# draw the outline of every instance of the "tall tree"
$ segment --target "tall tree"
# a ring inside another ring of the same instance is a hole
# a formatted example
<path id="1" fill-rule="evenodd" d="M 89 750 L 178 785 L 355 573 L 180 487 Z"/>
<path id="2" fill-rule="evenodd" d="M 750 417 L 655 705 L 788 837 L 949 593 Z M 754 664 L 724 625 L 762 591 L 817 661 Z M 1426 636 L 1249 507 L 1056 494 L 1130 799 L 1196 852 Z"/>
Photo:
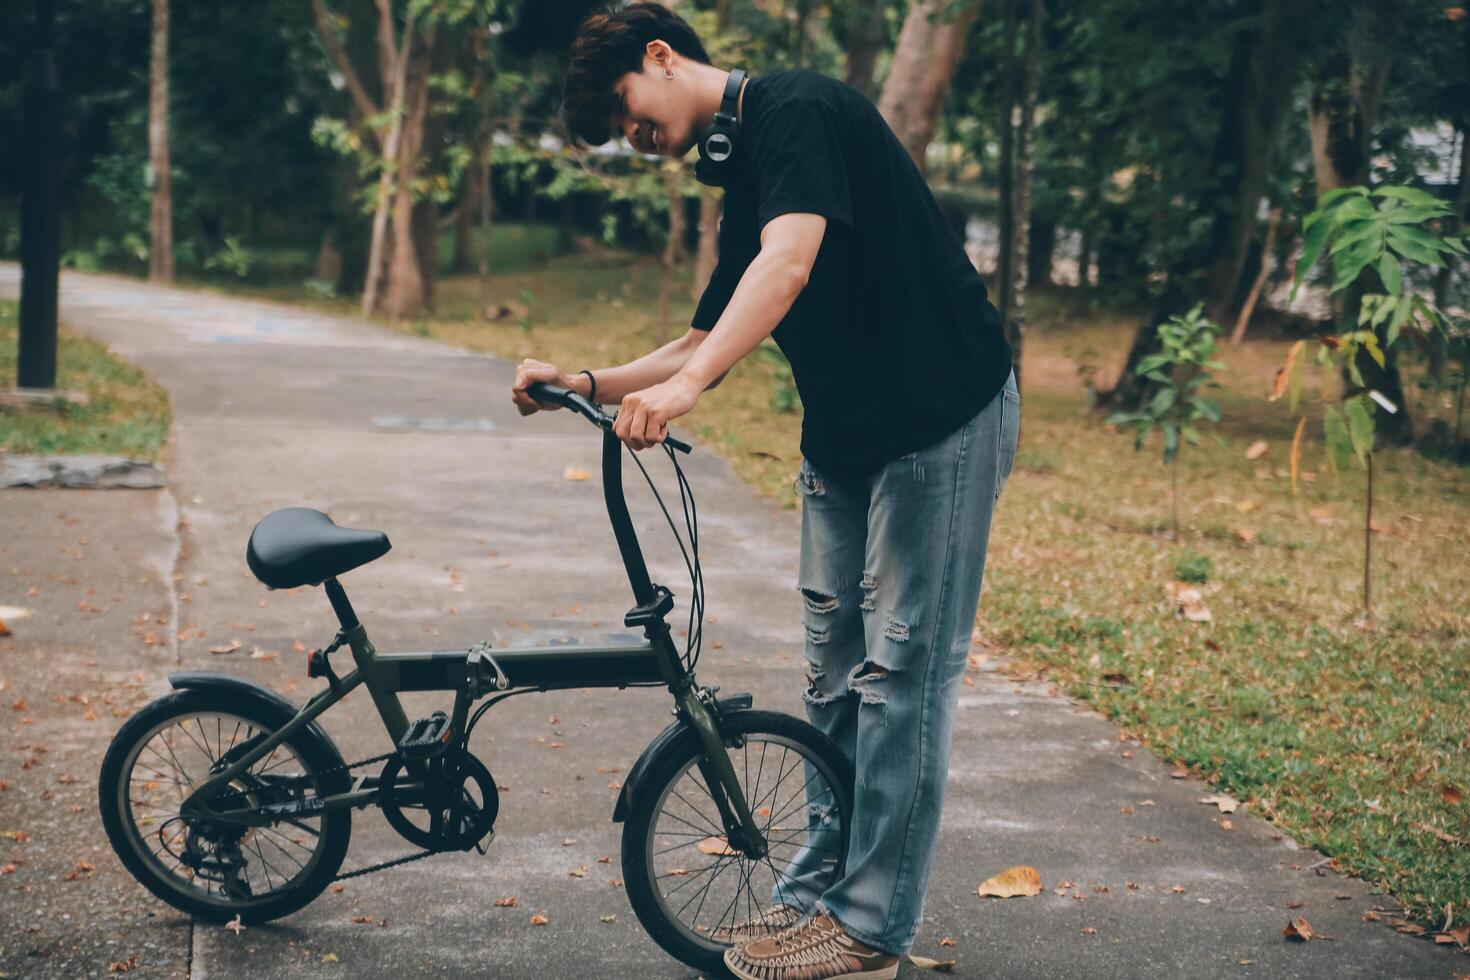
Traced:
<path id="1" fill-rule="evenodd" d="M 969 1 L 951 15 L 952 0 L 914 0 L 904 21 L 878 106 L 880 112 L 922 172 L 926 170 L 926 150 L 934 135 L 938 117 L 951 77 L 963 51 L 965 36 L 980 9 L 980 0 Z"/>
<path id="2" fill-rule="evenodd" d="M 153 18 L 150 59 L 149 138 L 149 172 L 151 187 L 150 279 L 162 282 L 171 282 L 174 275 L 172 183 L 169 138 L 169 105 L 168 82 L 169 54 L 169 0 L 153 0 Z"/>
<path id="3" fill-rule="evenodd" d="M 876 66 L 878 57 L 888 43 L 887 14 L 889 3 L 885 0 L 853 0 L 847 5 L 844 44 L 847 56 L 845 80 L 873 101 L 877 97 Z"/>

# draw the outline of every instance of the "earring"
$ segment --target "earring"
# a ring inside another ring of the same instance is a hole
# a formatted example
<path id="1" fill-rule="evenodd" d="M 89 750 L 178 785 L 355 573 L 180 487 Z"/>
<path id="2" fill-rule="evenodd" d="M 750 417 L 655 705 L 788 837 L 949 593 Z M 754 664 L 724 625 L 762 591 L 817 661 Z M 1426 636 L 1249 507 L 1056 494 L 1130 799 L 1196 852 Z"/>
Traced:
<path id="1" fill-rule="evenodd" d="M 666 80 L 673 80 L 675 76 L 671 69 L 667 67 L 663 69 L 664 76 Z"/>

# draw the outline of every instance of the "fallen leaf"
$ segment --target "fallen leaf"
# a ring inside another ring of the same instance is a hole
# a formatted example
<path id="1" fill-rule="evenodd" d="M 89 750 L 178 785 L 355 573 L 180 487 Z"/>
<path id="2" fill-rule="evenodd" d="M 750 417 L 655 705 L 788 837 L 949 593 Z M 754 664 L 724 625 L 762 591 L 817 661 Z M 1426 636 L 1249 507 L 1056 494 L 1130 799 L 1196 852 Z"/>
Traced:
<path id="1" fill-rule="evenodd" d="M 936 972 L 953 973 L 957 961 L 951 960 L 942 961 L 915 954 L 908 954 L 909 961 L 919 968 L 932 970 Z"/>
<path id="2" fill-rule="evenodd" d="M 540 912 L 532 914 L 531 923 L 534 926 L 543 926 L 548 924 L 549 920 L 545 914 Z"/>
<path id="3" fill-rule="evenodd" d="M 232 639 L 229 643 L 221 646 L 212 647 L 209 652 L 214 655 L 222 655 L 231 653 L 237 651 L 243 646 L 239 639 Z"/>
<path id="4" fill-rule="evenodd" d="M 1094 927 L 1088 926 L 1089 927 L 1084 927 L 1081 931 L 1083 935 L 1096 935 L 1098 930 Z"/>
<path id="5" fill-rule="evenodd" d="M 1255 460 L 1266 454 L 1269 448 L 1268 442 L 1261 440 L 1257 440 L 1250 445 L 1246 451 L 1245 456 L 1246 460 Z"/>
<path id="6" fill-rule="evenodd" d="M 327 963 L 334 963 L 339 962 L 339 958 L 336 953 L 328 952 L 322 956 L 322 962 Z"/>
<path id="7" fill-rule="evenodd" d="M 1441 796 L 1444 802 L 1451 804 L 1458 804 L 1462 802 L 1464 797 L 1462 791 L 1457 787 L 1450 785 L 1446 785 L 1442 790 Z"/>
<path id="8" fill-rule="evenodd" d="M 509 897 L 497 898 L 494 903 L 496 907 L 517 907 L 519 901 L 515 895 Z"/>
<path id="9" fill-rule="evenodd" d="M 943 937 L 938 940 L 938 945 L 945 947 L 951 947 L 956 945 L 956 941 L 950 937 Z"/>
<path id="10" fill-rule="evenodd" d="M 564 471 L 562 479 L 572 481 L 584 481 L 590 479 L 590 474 L 588 471 L 569 466 Z"/>
<path id="11" fill-rule="evenodd" d="M 1200 804 L 1212 804 L 1218 807 L 1219 812 L 1228 814 L 1234 812 L 1240 806 L 1239 801 L 1228 795 L 1224 794 L 1215 794 L 1200 800 Z"/>
<path id="12" fill-rule="evenodd" d="M 1454 845 L 1462 845 L 1466 843 L 1463 839 L 1448 833 L 1438 828 L 1426 823 L 1416 824 L 1416 828 L 1424 832 L 1430 833 L 1442 842 Z"/>
<path id="13" fill-rule="evenodd" d="M 611 914 L 609 915 L 601 916 L 600 921 L 604 923 L 609 923 L 614 922 L 616 918 L 616 914 Z"/>
<path id="14" fill-rule="evenodd" d="M 720 836 L 711 836 L 698 842 L 697 847 L 699 851 L 708 855 L 725 856 L 733 856 L 740 853 L 729 846 L 727 840 Z"/>
<path id="15" fill-rule="evenodd" d="M 1034 896 L 1041 891 L 1041 879 L 1037 870 L 1029 866 L 1015 866 L 988 879 L 979 885 L 978 894 L 982 897 L 997 897 L 1001 898 Z"/>
<path id="16" fill-rule="evenodd" d="M 224 928 L 230 930 L 237 936 L 246 928 L 241 922 L 241 917 L 238 913 L 232 920 L 224 925 Z"/>
<path id="17" fill-rule="evenodd" d="M 1316 931 L 1304 917 L 1298 917 L 1288 923 L 1282 934 L 1289 940 L 1302 941 L 1309 941 L 1314 939 L 1325 940 L 1332 940 L 1331 936 Z"/>
<path id="18" fill-rule="evenodd" d="M 1220 825 L 1222 830 L 1227 831 L 1232 831 L 1236 828 L 1234 822 L 1227 818 L 1222 818 Z"/>

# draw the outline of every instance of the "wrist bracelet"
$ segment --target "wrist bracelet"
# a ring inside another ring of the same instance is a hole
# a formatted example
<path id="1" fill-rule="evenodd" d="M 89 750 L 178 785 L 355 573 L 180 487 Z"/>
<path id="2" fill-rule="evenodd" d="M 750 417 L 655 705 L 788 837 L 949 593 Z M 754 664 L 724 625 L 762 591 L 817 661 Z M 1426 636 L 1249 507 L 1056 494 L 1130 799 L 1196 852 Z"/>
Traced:
<path id="1" fill-rule="evenodd" d="M 596 404 L 596 381 L 595 377 L 590 370 L 583 369 L 577 373 L 588 375 L 590 386 L 588 400 Z"/>

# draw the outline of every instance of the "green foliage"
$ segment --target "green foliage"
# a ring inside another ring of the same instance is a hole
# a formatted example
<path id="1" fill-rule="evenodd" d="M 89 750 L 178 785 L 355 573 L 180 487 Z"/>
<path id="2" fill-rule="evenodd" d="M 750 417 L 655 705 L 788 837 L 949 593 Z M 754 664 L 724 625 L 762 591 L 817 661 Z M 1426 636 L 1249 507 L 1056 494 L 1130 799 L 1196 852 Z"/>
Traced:
<path id="1" fill-rule="evenodd" d="M 1135 371 L 1161 387 L 1142 411 L 1113 413 L 1107 423 L 1133 425 L 1135 432 L 1135 449 L 1139 449 L 1154 430 L 1162 432 L 1165 465 L 1174 463 L 1181 441 L 1198 446 L 1201 440 L 1199 428 L 1203 423 L 1220 423 L 1221 410 L 1218 402 L 1203 395 L 1202 388 L 1220 388 L 1210 372 L 1222 368 L 1223 364 L 1213 359 L 1217 350 L 1216 340 L 1221 328 L 1203 314 L 1203 304 L 1198 304 L 1182 316 L 1176 315 L 1159 326 L 1160 351 L 1141 359 Z M 1212 433 L 1217 442 L 1224 444 L 1222 437 Z"/>
<path id="2" fill-rule="evenodd" d="M 783 352 L 771 342 L 762 342 L 757 348 L 757 356 L 765 363 L 771 366 L 771 373 L 774 383 L 769 403 L 771 409 L 775 412 L 784 414 L 800 412 L 802 407 L 790 365 Z"/>
<path id="3" fill-rule="evenodd" d="M 1371 191 L 1358 185 L 1324 193 L 1317 208 L 1303 220 L 1303 250 L 1294 272 L 1293 296 L 1325 252 L 1333 270 L 1331 292 L 1343 291 L 1376 273 L 1384 292 L 1366 292 L 1361 299 L 1356 328 L 1321 338 L 1315 359 L 1324 372 L 1324 392 L 1334 389 L 1331 380 L 1338 369 L 1344 370 L 1357 389 L 1346 398 L 1341 409 L 1324 401 L 1323 422 L 1328 459 L 1336 473 L 1354 458 L 1366 468 L 1374 446 L 1376 410 L 1399 410 L 1376 391 L 1367 390 L 1359 365 L 1359 352 L 1365 353 L 1382 368 L 1386 363 L 1384 348 L 1394 345 L 1407 325 L 1428 331 L 1449 329 L 1447 316 L 1423 296 L 1404 287 L 1413 280 L 1405 276 L 1405 266 L 1444 267 L 1446 256 L 1467 254 L 1464 239 L 1436 234 L 1431 224 L 1453 215 L 1452 208 L 1426 192 L 1407 186 L 1384 186 Z M 1279 398 L 1289 384 L 1292 414 L 1298 413 L 1302 359 L 1300 342 L 1291 349 L 1272 398 Z"/>
<path id="4" fill-rule="evenodd" d="M 236 236 L 227 236 L 222 247 L 204 261 L 204 268 L 226 272 L 241 280 L 247 278 L 255 261 L 255 255 L 242 245 Z"/>
<path id="5" fill-rule="evenodd" d="M 1212 571 L 1212 561 L 1209 555 L 1191 551 L 1184 552 L 1174 563 L 1174 572 L 1177 579 L 1184 582 L 1199 584 L 1207 581 Z"/>

